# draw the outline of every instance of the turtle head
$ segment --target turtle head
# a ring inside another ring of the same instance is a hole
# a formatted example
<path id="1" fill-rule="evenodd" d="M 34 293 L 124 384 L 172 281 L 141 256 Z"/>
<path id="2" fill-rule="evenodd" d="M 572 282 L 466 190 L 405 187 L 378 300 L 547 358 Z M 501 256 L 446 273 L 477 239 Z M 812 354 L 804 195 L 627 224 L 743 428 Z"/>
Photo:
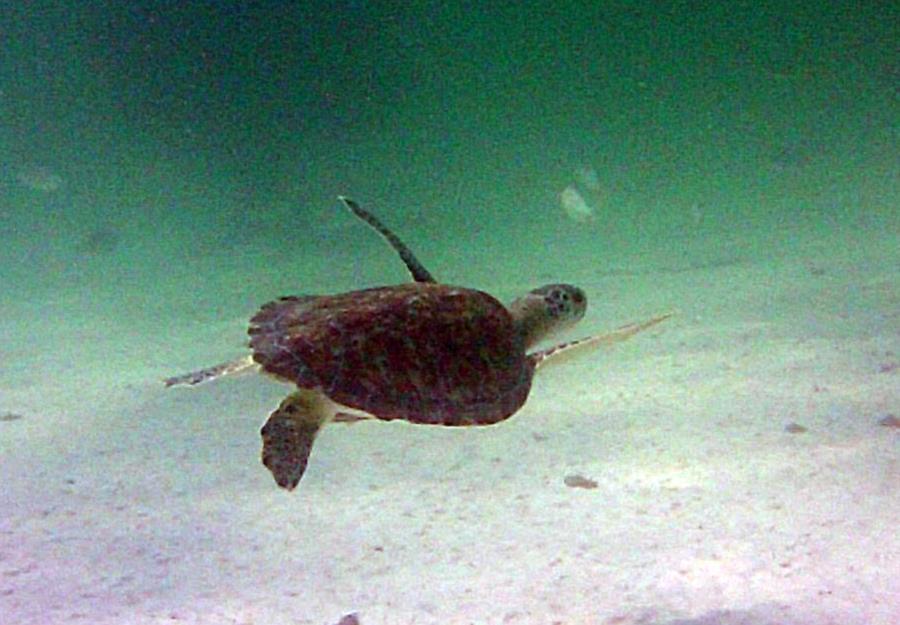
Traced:
<path id="1" fill-rule="evenodd" d="M 533 289 L 523 296 L 513 301 L 509 306 L 509 310 L 524 341 L 525 347 L 529 348 L 554 333 L 575 324 L 584 316 L 587 305 L 586 295 L 580 288 L 566 284 L 550 284 Z"/>

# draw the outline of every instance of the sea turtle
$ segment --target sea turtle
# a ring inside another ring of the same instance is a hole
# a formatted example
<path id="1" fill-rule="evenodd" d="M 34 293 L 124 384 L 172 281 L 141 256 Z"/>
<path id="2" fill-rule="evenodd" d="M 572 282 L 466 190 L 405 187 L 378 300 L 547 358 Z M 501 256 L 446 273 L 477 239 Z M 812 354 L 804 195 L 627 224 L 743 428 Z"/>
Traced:
<path id="1" fill-rule="evenodd" d="M 249 320 L 250 356 L 167 379 L 165 385 L 192 385 L 253 367 L 298 387 L 271 414 L 261 430 L 263 442 L 262 461 L 282 489 L 294 490 L 304 472 L 313 443 L 320 428 L 330 421 L 347 422 L 363 419 L 404 420 L 414 423 L 449 426 L 488 425 L 507 419 L 525 404 L 537 368 L 563 353 L 586 347 L 619 342 L 668 318 L 668 313 L 600 335 L 593 336 L 534 351 L 527 351 L 553 332 L 579 321 L 585 313 L 587 301 L 582 289 L 568 284 L 549 284 L 530 291 L 507 306 L 483 291 L 438 283 L 397 236 L 369 212 L 347 197 L 338 197 L 347 208 L 383 236 L 405 263 L 414 282 L 321 296 L 309 295 L 283 297 L 266 304 Z"/>

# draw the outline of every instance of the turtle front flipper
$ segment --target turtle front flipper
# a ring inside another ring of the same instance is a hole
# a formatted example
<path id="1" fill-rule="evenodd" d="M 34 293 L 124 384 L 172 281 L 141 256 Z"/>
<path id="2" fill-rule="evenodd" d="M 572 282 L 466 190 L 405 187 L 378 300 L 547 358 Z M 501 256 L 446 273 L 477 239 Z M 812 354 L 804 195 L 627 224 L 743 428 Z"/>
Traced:
<path id="1" fill-rule="evenodd" d="M 339 200 L 356 216 L 378 232 L 399 255 L 405 264 L 415 282 L 435 283 L 435 279 L 430 273 L 418 260 L 410 249 L 400 240 L 398 236 L 371 213 L 363 208 L 353 200 L 344 196 L 338 196 Z"/>
<path id="2" fill-rule="evenodd" d="M 194 386 L 217 378 L 242 372 L 251 368 L 258 368 L 258 366 L 253 360 L 252 356 L 245 356 L 238 359 L 171 377 L 165 379 L 164 383 L 166 387 L 181 385 Z"/>
<path id="3" fill-rule="evenodd" d="M 262 463 L 271 471 L 278 486 L 292 491 L 299 482 L 306 468 L 309 456 L 316 436 L 323 425 L 333 418 L 335 411 L 331 404 L 318 392 L 307 390 L 300 390 L 288 396 L 271 415 L 261 430 L 263 442 Z"/>
<path id="4" fill-rule="evenodd" d="M 558 345 L 528 355 L 534 362 L 537 368 L 551 361 L 555 364 L 563 362 L 570 356 L 578 354 L 588 349 L 611 345 L 627 340 L 636 334 L 660 323 L 673 316 L 674 313 L 666 313 L 641 322 L 629 324 L 605 334 L 586 337 Z"/>

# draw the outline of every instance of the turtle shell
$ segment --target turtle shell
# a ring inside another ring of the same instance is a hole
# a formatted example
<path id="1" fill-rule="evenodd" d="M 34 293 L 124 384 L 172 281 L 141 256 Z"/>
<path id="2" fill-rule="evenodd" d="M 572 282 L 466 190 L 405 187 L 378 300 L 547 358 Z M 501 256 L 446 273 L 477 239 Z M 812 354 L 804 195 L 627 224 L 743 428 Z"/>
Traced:
<path id="1" fill-rule="evenodd" d="M 524 343 L 508 311 L 498 300 L 481 291 L 430 283 L 419 283 L 367 289 L 329 296 L 287 297 L 265 304 L 251 320 L 249 331 L 253 358 L 265 372 L 303 388 L 320 389 L 335 402 L 367 412 L 380 419 L 455 426 L 497 423 L 519 410 L 527 397 L 536 365 L 526 356 Z"/>

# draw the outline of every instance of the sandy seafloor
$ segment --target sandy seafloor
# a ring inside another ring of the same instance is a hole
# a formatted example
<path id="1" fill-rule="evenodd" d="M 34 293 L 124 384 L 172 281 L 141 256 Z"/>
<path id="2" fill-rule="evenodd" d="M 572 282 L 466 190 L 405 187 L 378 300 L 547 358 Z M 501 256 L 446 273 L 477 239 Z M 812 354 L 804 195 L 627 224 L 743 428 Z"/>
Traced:
<path id="1" fill-rule="evenodd" d="M 379 422 L 329 426 L 318 439 L 308 471 L 295 493 L 280 491 L 259 461 L 259 426 L 287 389 L 256 374 L 226 379 L 195 389 L 163 389 L 162 377 L 240 354 L 246 319 L 260 302 L 284 293 L 337 291 L 406 279 L 398 259 L 335 204 L 321 213 L 341 226 L 310 225 L 303 236 L 264 237 L 197 250 L 149 218 L 123 230 L 120 241 L 85 252 L 39 217 L 52 196 L 9 184 L 7 206 L 19 211 L 21 228 L 6 233 L 0 374 L 0 477 L 0 624 L 149 623 L 333 624 L 353 612 L 363 625 L 450 623 L 653 625 L 888 625 L 900 622 L 900 572 L 898 430 L 879 423 L 900 413 L 900 253 L 894 164 L 883 155 L 846 174 L 825 204 L 785 190 L 772 210 L 752 210 L 747 222 L 714 208 L 650 220 L 645 238 L 630 225 L 613 245 L 602 244 L 617 228 L 612 216 L 588 225 L 569 223 L 555 205 L 472 232 L 461 214 L 444 214 L 443 237 L 431 237 L 394 209 L 381 211 L 440 278 L 490 290 L 506 301 L 533 284 L 564 279 L 584 286 L 592 305 L 574 336 L 677 309 L 677 317 L 630 342 L 542 372 L 524 410 L 500 425 L 478 429 L 448 429 Z M 594 489 L 568 487 L 563 480 L 573 473 L 597 482 Z M 328 249 L 316 243 L 320 226 L 329 236 Z M 766 200 L 735 195 L 736 205 Z"/>

